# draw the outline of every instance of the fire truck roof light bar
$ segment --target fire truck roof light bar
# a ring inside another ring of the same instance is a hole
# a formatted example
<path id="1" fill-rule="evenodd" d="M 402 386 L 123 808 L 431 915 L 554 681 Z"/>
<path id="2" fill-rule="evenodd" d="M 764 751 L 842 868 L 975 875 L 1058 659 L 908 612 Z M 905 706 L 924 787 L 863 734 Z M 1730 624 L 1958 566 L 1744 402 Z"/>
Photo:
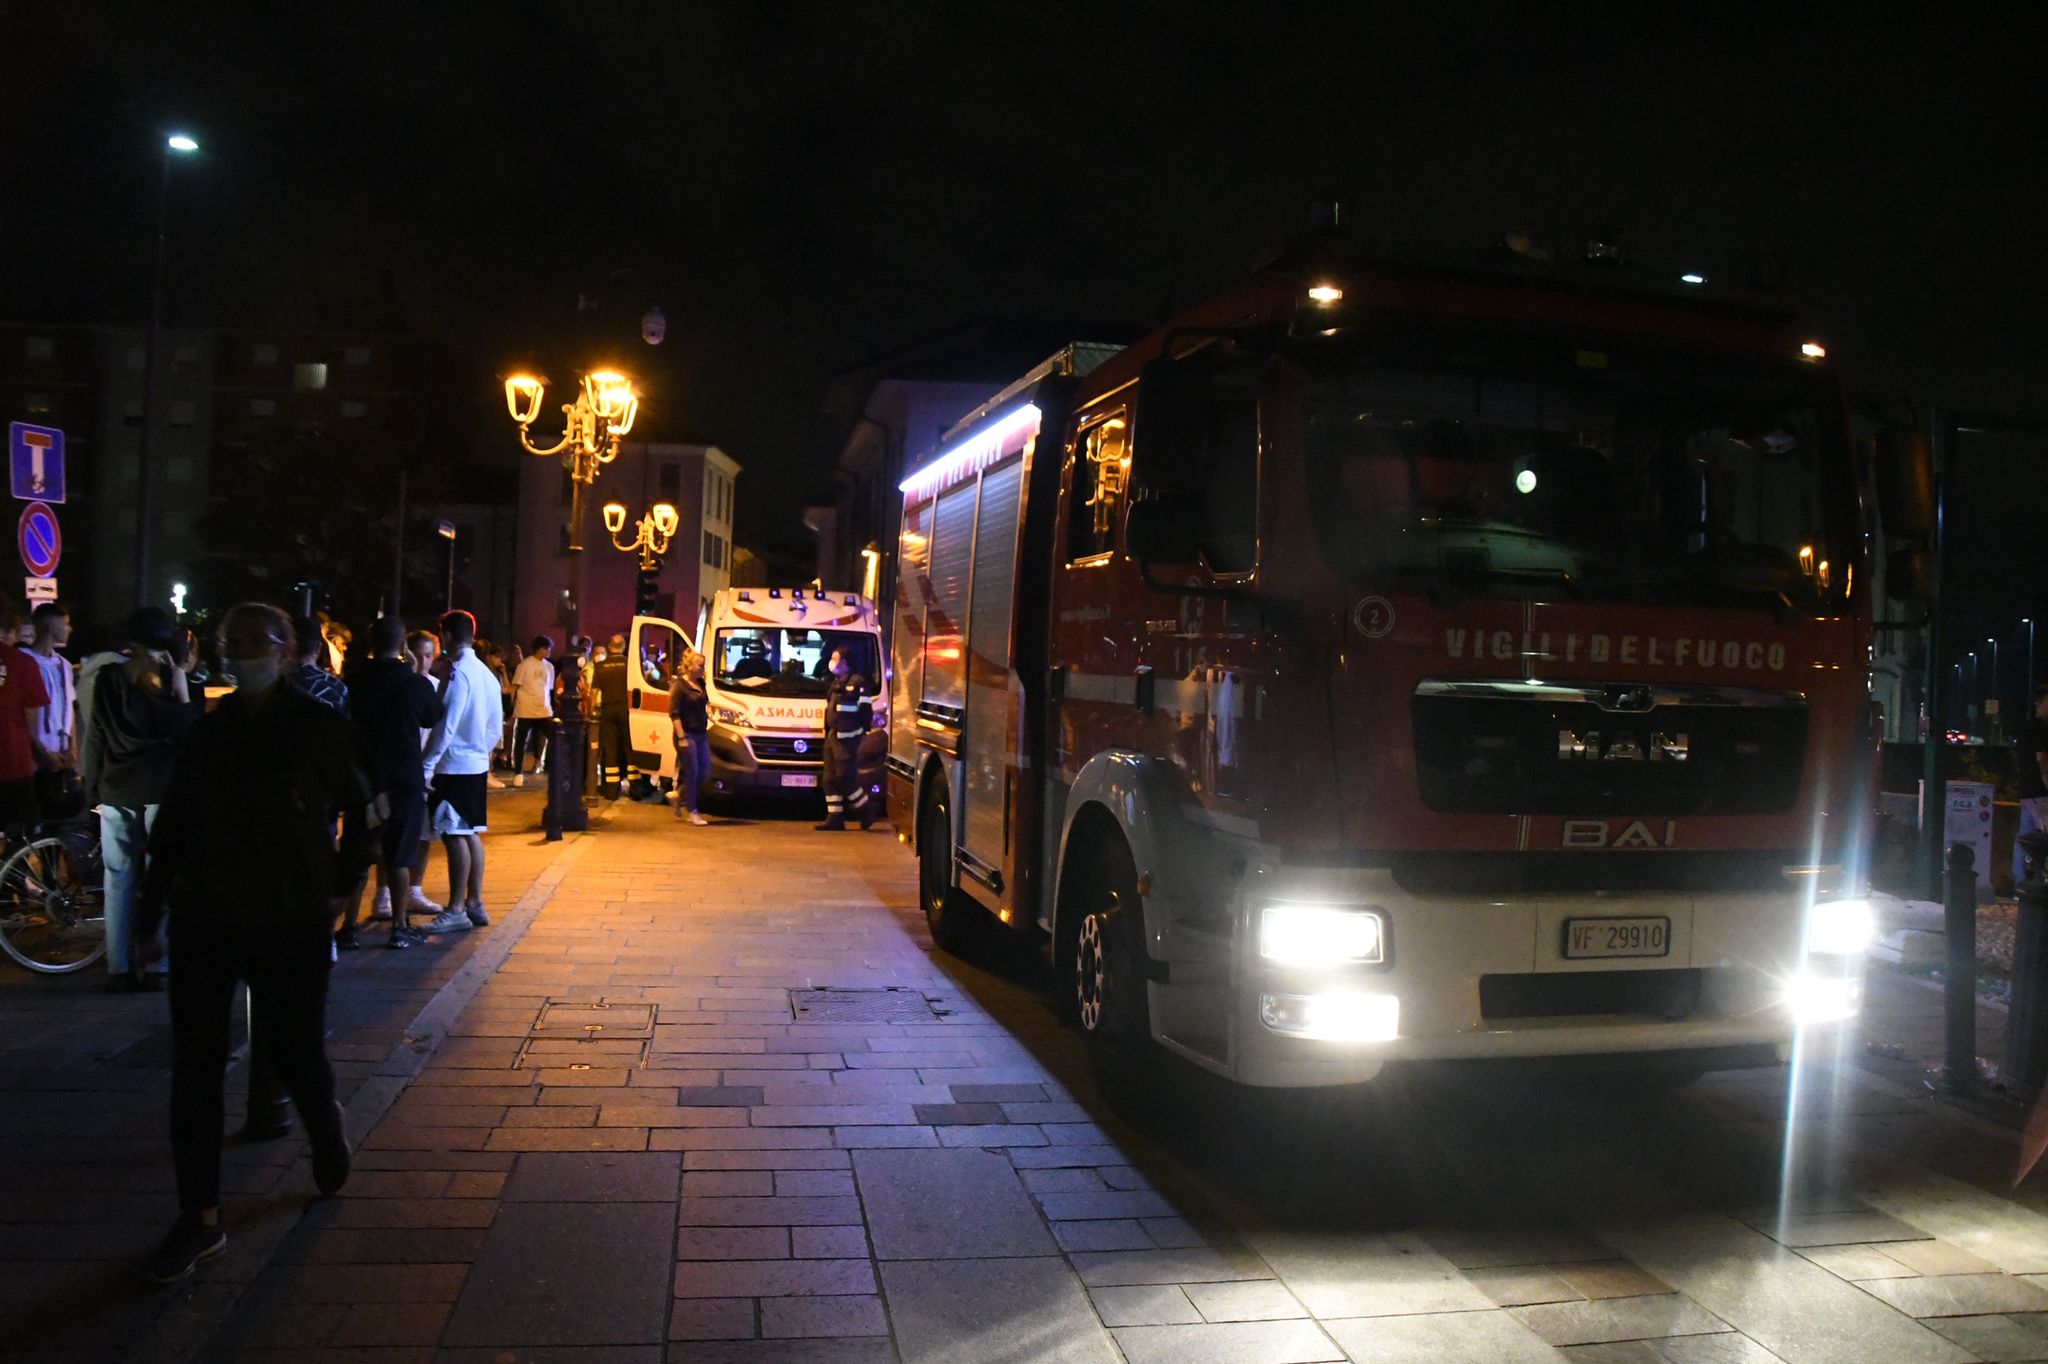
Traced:
<path id="1" fill-rule="evenodd" d="M 1035 425 L 1041 414 L 1035 404 L 1025 403 L 947 450 L 899 484 L 899 490 L 908 496 L 937 490 L 957 478 L 977 471 L 998 459 L 1011 436 L 1019 430 Z"/>

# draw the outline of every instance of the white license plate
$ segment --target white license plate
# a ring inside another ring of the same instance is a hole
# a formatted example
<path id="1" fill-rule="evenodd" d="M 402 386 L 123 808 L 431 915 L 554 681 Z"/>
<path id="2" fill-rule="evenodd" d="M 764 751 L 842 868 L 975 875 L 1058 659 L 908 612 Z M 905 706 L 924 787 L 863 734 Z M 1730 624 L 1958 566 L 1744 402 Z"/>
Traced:
<path id="1" fill-rule="evenodd" d="M 783 787 L 802 788 L 815 788 L 818 784 L 818 777 L 814 774 L 799 774 L 787 773 L 780 776 L 780 783 Z"/>
<path id="2" fill-rule="evenodd" d="M 1670 919 L 1663 917 L 1624 918 L 1567 919 L 1564 924 L 1564 957 L 1568 959 L 1662 957 L 1670 953 Z"/>

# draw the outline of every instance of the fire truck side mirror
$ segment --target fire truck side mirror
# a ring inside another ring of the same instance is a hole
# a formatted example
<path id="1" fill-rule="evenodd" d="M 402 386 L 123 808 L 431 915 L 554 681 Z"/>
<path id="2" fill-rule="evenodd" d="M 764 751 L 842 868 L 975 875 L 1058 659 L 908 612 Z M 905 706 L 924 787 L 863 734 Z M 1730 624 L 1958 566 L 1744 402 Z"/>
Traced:
<path id="1" fill-rule="evenodd" d="M 1137 487 L 1168 500 L 1196 492 L 1194 485 L 1205 465 L 1205 444 L 1208 433 L 1208 385 L 1198 365 L 1161 355 L 1143 365 L 1138 386 L 1132 454 L 1132 480 Z"/>
<path id="2" fill-rule="evenodd" d="M 1935 531 L 1936 503 L 1931 453 L 1926 438 L 1910 430 L 1894 429 L 1881 432 L 1877 440 L 1873 473 L 1884 532 L 1890 541 L 1930 541 Z"/>

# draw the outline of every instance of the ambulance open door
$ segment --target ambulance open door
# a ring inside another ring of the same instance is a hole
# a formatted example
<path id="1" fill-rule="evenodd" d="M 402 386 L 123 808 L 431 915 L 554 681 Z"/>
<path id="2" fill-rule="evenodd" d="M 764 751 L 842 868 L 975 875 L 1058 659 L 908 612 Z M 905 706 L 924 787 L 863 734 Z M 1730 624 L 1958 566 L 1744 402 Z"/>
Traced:
<path id="1" fill-rule="evenodd" d="M 635 763 L 642 772 L 673 780 L 676 774 L 675 755 L 668 709 L 670 681 L 685 652 L 694 647 L 687 632 L 674 622 L 650 616 L 636 616 L 632 621 L 627 675 L 630 737 Z"/>

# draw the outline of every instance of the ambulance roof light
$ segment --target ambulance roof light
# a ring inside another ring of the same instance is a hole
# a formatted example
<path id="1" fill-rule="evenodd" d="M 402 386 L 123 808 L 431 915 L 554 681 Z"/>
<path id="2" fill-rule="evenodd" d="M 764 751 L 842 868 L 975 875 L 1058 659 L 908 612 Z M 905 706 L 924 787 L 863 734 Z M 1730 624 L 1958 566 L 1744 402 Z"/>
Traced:
<path id="1" fill-rule="evenodd" d="M 851 607 L 859 604 L 859 598 L 852 594 L 848 594 L 844 599 L 844 605 Z"/>
<path id="2" fill-rule="evenodd" d="M 780 599 L 781 595 L 781 589 L 772 587 L 768 589 L 770 599 Z"/>
<path id="3" fill-rule="evenodd" d="M 744 589 L 737 592 L 737 601 L 751 604 L 753 600 L 750 593 Z"/>
<path id="4" fill-rule="evenodd" d="M 820 601 L 824 601 L 828 600 L 828 593 L 822 589 L 817 589 L 814 594 L 816 600 Z"/>

